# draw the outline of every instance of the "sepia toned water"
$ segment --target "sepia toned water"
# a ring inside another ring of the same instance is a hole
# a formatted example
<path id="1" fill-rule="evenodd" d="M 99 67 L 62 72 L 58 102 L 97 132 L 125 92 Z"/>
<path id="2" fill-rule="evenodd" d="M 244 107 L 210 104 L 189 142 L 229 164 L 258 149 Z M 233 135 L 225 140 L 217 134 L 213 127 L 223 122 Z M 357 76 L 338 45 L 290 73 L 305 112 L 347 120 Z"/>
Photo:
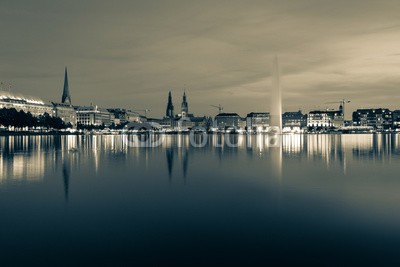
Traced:
<path id="1" fill-rule="evenodd" d="M 400 259 L 400 135 L 372 134 L 354 135 L 282 135 L 282 146 L 270 146 L 266 136 L 254 135 L 208 136 L 204 146 L 194 147 L 190 142 L 188 135 L 164 135 L 159 147 L 132 147 L 117 136 L 0 136 L 0 266 L 63 266 L 102 265 L 115 266 L 223 266 L 276 266 L 301 264 L 331 266 L 399 266 Z"/>

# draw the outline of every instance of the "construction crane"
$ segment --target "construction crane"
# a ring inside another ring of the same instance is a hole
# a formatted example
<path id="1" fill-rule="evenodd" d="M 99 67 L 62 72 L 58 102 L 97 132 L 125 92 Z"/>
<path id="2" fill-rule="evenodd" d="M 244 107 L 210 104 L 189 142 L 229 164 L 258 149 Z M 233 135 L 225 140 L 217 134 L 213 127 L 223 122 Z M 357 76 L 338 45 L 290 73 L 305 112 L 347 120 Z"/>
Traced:
<path id="1" fill-rule="evenodd" d="M 344 117 L 345 113 L 345 105 L 346 103 L 350 103 L 351 102 L 350 100 L 342 99 L 342 100 L 334 102 L 327 102 L 324 104 L 335 104 L 339 103 L 342 109 L 343 115 Z"/>
<path id="2" fill-rule="evenodd" d="M 219 104 L 218 106 L 214 105 L 210 105 L 211 107 L 218 108 L 219 114 L 222 113 L 223 109 L 223 107 Z"/>
<path id="3" fill-rule="evenodd" d="M 151 110 L 149 109 L 145 109 L 141 110 L 132 110 L 137 112 L 141 111 L 144 111 L 145 112 L 145 116 L 147 119 L 147 112 Z"/>

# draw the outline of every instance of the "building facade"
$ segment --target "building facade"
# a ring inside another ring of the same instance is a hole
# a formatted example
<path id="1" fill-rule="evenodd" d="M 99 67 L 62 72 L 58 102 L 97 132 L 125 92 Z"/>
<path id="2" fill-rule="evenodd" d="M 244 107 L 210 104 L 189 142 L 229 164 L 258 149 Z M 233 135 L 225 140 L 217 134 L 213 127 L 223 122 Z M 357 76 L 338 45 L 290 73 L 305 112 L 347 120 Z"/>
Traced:
<path id="1" fill-rule="evenodd" d="M 226 130 L 230 127 L 234 127 L 239 128 L 243 127 L 243 121 L 241 117 L 236 113 L 221 113 L 215 116 L 214 124 L 214 127 L 218 128 L 220 130 Z"/>
<path id="2" fill-rule="evenodd" d="M 267 132 L 270 125 L 270 114 L 267 112 L 252 112 L 246 115 L 246 128 L 247 132 Z"/>
<path id="3" fill-rule="evenodd" d="M 307 127 L 307 115 L 302 113 L 301 111 L 296 111 L 298 112 L 284 112 L 282 115 L 282 124 L 283 132 L 290 132 L 294 131 L 296 132 L 301 131 L 305 128 Z"/>
<path id="4" fill-rule="evenodd" d="M 64 103 L 51 103 L 53 104 L 54 112 L 54 116 L 61 118 L 66 124 L 70 124 L 72 127 L 76 127 L 77 123 L 77 114 L 75 108 L 70 104 Z"/>
<path id="5" fill-rule="evenodd" d="M 139 113 L 131 110 L 120 108 L 112 108 L 107 110 L 113 114 L 115 118 L 116 124 L 123 124 L 131 122 L 141 122 L 145 120 Z"/>
<path id="6" fill-rule="evenodd" d="M 344 119 L 343 112 L 342 110 L 313 110 L 315 111 L 310 111 L 307 118 L 307 127 L 312 128 L 339 128 L 343 127 L 344 123 Z"/>
<path id="7" fill-rule="evenodd" d="M 396 129 L 400 129 L 400 110 L 394 110 L 392 113 L 392 118 L 393 128 Z"/>
<path id="8" fill-rule="evenodd" d="M 37 117 L 46 113 L 54 117 L 55 111 L 54 113 L 53 105 L 45 103 L 44 101 L 39 98 L 35 97 L 12 93 L 4 91 L 0 91 L 0 108 L 5 108 L 9 109 L 13 108 L 19 111 L 23 111 L 26 113 L 31 113 L 32 115 Z"/>
<path id="9" fill-rule="evenodd" d="M 91 105 L 92 106 L 82 106 L 76 107 L 77 119 L 77 123 L 81 125 L 88 126 L 103 126 L 107 127 L 115 123 L 115 116 L 106 109 Z"/>
<path id="10" fill-rule="evenodd" d="M 393 112 L 388 109 L 384 108 L 380 108 L 376 109 L 358 109 L 354 112 L 353 113 L 353 125 L 356 126 L 370 126 L 378 130 L 384 130 L 391 129 L 393 126 L 393 120 L 394 118 L 392 113 Z"/>
<path id="11" fill-rule="evenodd" d="M 194 127 L 201 127 L 207 130 L 211 127 L 212 123 L 212 119 L 209 117 L 204 116 L 202 117 L 195 117 L 191 114 L 188 114 L 191 116 L 187 117 L 176 117 L 173 123 L 173 128 L 178 131 L 183 131 L 192 129 Z"/>
<path id="12" fill-rule="evenodd" d="M 184 92 L 182 101 L 181 106 L 181 117 L 187 117 L 189 113 L 188 105 L 186 95 L 186 93 Z"/>

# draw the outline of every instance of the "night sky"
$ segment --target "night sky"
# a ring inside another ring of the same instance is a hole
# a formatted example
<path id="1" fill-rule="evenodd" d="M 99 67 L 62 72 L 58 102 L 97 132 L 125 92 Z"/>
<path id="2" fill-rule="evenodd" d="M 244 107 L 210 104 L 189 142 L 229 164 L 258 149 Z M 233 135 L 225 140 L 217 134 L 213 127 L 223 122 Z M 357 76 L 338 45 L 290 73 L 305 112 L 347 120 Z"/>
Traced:
<path id="1" fill-rule="evenodd" d="M 237 112 L 242 116 L 251 111 L 268 111 L 272 64 L 274 57 L 278 55 L 281 67 L 284 111 L 305 110 L 337 106 L 324 102 L 337 101 L 344 98 L 352 101 L 347 107 L 347 111 L 362 107 L 387 107 L 393 109 L 400 109 L 400 2 L 368 0 L 356 1 L 308 1 L 304 0 L 288 1 L 56 1 L 15 1 L 1 0 L 0 5 L 0 79 L 5 84 L 3 90 L 11 82 L 13 92 L 34 95 L 50 101 L 60 101 L 62 92 L 64 66 L 68 66 L 70 90 L 73 104 L 82 105 L 93 103 L 105 107 L 122 107 L 136 109 L 151 108 L 150 116 L 161 117 L 165 113 L 168 91 L 172 91 L 175 108 L 179 112 L 183 89 L 187 93 L 190 112 L 196 115 L 215 115 L 217 110 L 209 106 L 221 104 L 227 112 Z"/>

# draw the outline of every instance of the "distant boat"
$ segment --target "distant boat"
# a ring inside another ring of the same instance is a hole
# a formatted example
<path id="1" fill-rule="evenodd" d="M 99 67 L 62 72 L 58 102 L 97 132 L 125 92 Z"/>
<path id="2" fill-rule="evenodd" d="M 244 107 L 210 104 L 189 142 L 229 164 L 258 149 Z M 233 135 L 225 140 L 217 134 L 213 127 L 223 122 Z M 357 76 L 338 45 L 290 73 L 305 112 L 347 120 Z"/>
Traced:
<path id="1" fill-rule="evenodd" d="M 70 148 L 69 151 L 69 152 L 73 152 L 74 153 L 79 152 L 79 149 L 75 147 L 74 148 Z"/>

